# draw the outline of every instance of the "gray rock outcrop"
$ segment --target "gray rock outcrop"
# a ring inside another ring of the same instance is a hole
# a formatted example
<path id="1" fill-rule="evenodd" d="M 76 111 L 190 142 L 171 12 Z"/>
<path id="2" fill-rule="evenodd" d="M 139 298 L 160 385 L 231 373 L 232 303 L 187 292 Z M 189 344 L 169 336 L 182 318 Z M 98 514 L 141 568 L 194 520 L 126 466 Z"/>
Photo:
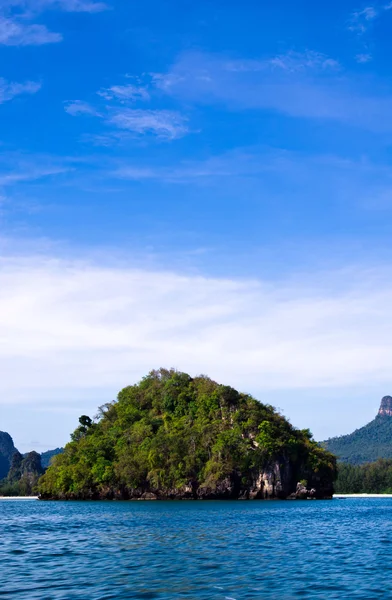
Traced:
<path id="1" fill-rule="evenodd" d="M 379 415 L 384 416 L 392 416 L 392 397 L 390 396 L 384 396 L 381 401 L 380 407 L 378 413 Z"/>

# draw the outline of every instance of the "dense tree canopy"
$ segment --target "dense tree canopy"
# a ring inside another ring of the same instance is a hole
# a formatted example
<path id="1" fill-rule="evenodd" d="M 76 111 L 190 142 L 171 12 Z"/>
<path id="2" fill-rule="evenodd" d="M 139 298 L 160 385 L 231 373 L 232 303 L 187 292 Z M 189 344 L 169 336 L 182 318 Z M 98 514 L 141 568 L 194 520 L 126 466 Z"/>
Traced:
<path id="1" fill-rule="evenodd" d="M 375 461 L 380 458 L 387 459 L 392 459 L 392 417 L 385 415 L 379 415 L 365 426 L 347 435 L 333 438 L 321 443 L 324 447 L 337 456 L 339 461 L 354 464 L 360 464 Z"/>
<path id="2" fill-rule="evenodd" d="M 335 459 L 313 440 L 308 430 L 297 430 L 269 405 L 262 404 L 249 395 L 242 394 L 230 387 L 218 384 L 204 376 L 195 377 L 173 370 L 160 369 L 149 373 L 139 384 L 127 387 L 120 392 L 116 401 L 102 406 L 98 417 L 93 421 L 85 416 L 81 417 L 78 426 L 62 454 L 54 457 L 52 464 L 40 481 L 39 488 L 43 497 L 89 498 L 94 497 L 132 497 L 136 490 L 159 490 L 169 497 L 177 490 L 188 486 L 193 490 L 204 488 L 213 489 L 226 478 L 235 476 L 242 486 L 246 486 L 254 474 L 273 461 L 284 462 L 291 465 L 293 479 L 330 484 L 335 474 Z"/>
<path id="3" fill-rule="evenodd" d="M 348 494 L 363 493 L 373 493 L 377 494 L 392 493 L 392 459 L 380 459 L 374 462 L 360 465 L 355 465 L 339 463 L 338 476 L 335 486 L 336 493 Z"/>

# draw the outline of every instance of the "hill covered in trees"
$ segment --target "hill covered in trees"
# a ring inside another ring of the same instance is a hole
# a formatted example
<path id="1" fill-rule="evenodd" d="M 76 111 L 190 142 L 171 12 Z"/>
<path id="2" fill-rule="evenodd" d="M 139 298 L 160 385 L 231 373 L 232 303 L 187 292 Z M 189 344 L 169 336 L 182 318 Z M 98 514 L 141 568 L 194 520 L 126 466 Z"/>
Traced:
<path id="1" fill-rule="evenodd" d="M 43 468 L 45 469 L 49 467 L 54 456 L 55 456 L 62 453 L 64 449 L 62 448 L 57 448 L 53 450 L 44 451 L 46 452 L 41 453 L 41 463 Z"/>
<path id="2" fill-rule="evenodd" d="M 240 393 L 230 387 L 219 384 L 204 376 L 192 378 L 187 374 L 171 370 L 162 369 L 150 372 L 139 384 L 124 388 L 118 395 L 117 401 L 101 406 L 99 419 L 95 423 L 87 416 L 82 417 L 63 453 L 55 456 L 51 465 L 38 483 L 42 499 L 136 498 L 149 499 L 170 498 L 185 499 L 294 497 L 299 496 L 330 497 L 336 472 L 335 457 L 317 444 L 308 430 L 297 430 L 269 405 L 262 404 L 249 395 Z"/>
<path id="3" fill-rule="evenodd" d="M 338 437 L 332 438 L 321 443 L 322 446 L 337 456 L 339 461 L 356 465 L 374 461 L 381 459 L 392 459 L 392 396 L 385 396 L 381 401 L 380 409 L 375 419 L 363 427 L 350 434 Z"/>

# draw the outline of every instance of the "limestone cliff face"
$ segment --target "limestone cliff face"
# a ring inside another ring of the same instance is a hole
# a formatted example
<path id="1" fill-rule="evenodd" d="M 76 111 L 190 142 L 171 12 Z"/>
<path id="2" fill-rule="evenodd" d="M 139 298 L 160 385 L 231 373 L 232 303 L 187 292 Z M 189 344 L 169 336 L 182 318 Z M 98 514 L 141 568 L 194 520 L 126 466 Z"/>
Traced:
<path id="1" fill-rule="evenodd" d="M 390 396 L 386 396 L 382 398 L 380 406 L 378 413 L 378 415 L 385 416 L 392 416 L 392 397 Z"/>
<path id="2" fill-rule="evenodd" d="M 239 473 L 234 472 L 230 475 L 210 485 L 198 485 L 196 481 L 191 481 L 179 488 L 159 489 L 148 486 L 143 488 L 125 489 L 116 489 L 108 488 L 98 493 L 93 492 L 89 495 L 85 495 L 83 499 L 152 500 L 238 500 L 309 499 L 331 499 L 333 492 L 333 486 L 331 481 L 316 476 L 305 469 L 301 471 L 301 475 L 309 475 L 309 480 L 303 479 L 299 480 L 298 466 L 283 456 L 279 461 L 273 461 L 261 470 L 254 470 L 251 479 L 244 481 Z M 77 499 L 77 497 L 70 494 L 60 494 L 54 499 Z M 53 499 L 49 496 L 41 495 L 41 499 Z"/>
<path id="3" fill-rule="evenodd" d="M 16 451 L 13 441 L 11 437 L 8 433 L 4 432 L 0 432 L 0 480 L 6 477 L 10 468 L 11 462 L 13 455 Z"/>

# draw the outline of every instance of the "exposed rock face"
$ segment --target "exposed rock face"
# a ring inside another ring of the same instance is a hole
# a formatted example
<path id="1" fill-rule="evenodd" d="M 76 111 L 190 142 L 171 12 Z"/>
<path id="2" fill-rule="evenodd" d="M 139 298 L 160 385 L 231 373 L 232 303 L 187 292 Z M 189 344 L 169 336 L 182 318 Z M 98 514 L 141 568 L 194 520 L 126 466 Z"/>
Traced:
<path id="1" fill-rule="evenodd" d="M 11 437 L 8 433 L 4 432 L 0 432 L 0 480 L 6 477 L 9 471 L 11 464 L 12 457 L 16 450 L 13 441 Z"/>
<path id="2" fill-rule="evenodd" d="M 330 496 L 333 482 L 336 476 L 336 458 L 316 443 L 308 429 L 298 430 L 274 408 L 230 387 L 216 382 L 205 376 L 194 377 L 170 368 L 152 371 L 139 382 L 120 391 L 116 400 L 101 407 L 100 416 L 95 422 L 83 414 L 79 419 L 79 425 L 71 435 L 71 442 L 65 447 L 62 455 L 55 458 L 39 482 L 39 492 L 42 498 L 58 498 L 81 499 L 119 497 L 137 499 L 171 498 L 176 499 L 207 499 L 286 498 L 295 491 L 298 481 L 305 481 L 309 489 L 315 488 L 317 497 Z"/>
<path id="3" fill-rule="evenodd" d="M 37 452 L 33 451 L 26 455 L 22 461 L 21 466 L 21 476 L 29 479 L 29 480 L 44 473 L 44 469 L 42 468 L 41 461 L 41 456 Z"/>
<path id="4" fill-rule="evenodd" d="M 23 455 L 19 451 L 15 450 L 11 460 L 11 463 L 7 478 L 9 482 L 18 482 L 21 477 L 22 473 L 22 469 Z"/>
<path id="5" fill-rule="evenodd" d="M 297 485 L 296 491 L 287 498 L 292 499 L 301 499 L 299 500 L 306 499 L 317 499 L 318 497 L 317 490 L 314 488 L 308 489 L 304 482 L 299 482 Z"/>
<path id="6" fill-rule="evenodd" d="M 378 413 L 378 415 L 385 416 L 392 416 L 392 397 L 390 396 L 386 396 L 382 398 L 380 406 Z"/>
<path id="7" fill-rule="evenodd" d="M 41 456 L 37 452 L 33 451 L 24 456 L 17 451 L 15 451 L 12 458 L 9 472 L 6 480 L 9 485 L 14 485 L 20 495 L 31 495 L 34 491 L 36 485 L 40 476 L 44 473 L 41 463 Z"/>
<path id="8" fill-rule="evenodd" d="M 93 492 L 88 496 L 84 495 L 84 499 L 150 500 L 235 500 L 299 499 L 331 499 L 333 492 L 332 482 L 316 479 L 311 473 L 309 481 L 297 482 L 292 463 L 288 460 L 282 459 L 281 463 L 276 461 L 261 471 L 255 471 L 251 481 L 244 482 L 238 473 L 234 473 L 210 486 L 198 486 L 196 482 L 192 481 L 180 488 L 166 489 L 158 489 L 150 487 L 118 490 L 107 489 L 98 494 Z M 69 494 L 56 496 L 56 499 L 78 499 L 78 497 Z M 53 499 L 49 496 L 41 495 L 41 499 Z"/>
<path id="9" fill-rule="evenodd" d="M 10 469 L 7 478 L 9 482 L 17 482 L 23 478 L 28 481 L 35 479 L 44 473 L 44 470 L 41 464 L 41 456 L 37 452 L 33 451 L 24 456 L 16 450 L 12 456 Z"/>

